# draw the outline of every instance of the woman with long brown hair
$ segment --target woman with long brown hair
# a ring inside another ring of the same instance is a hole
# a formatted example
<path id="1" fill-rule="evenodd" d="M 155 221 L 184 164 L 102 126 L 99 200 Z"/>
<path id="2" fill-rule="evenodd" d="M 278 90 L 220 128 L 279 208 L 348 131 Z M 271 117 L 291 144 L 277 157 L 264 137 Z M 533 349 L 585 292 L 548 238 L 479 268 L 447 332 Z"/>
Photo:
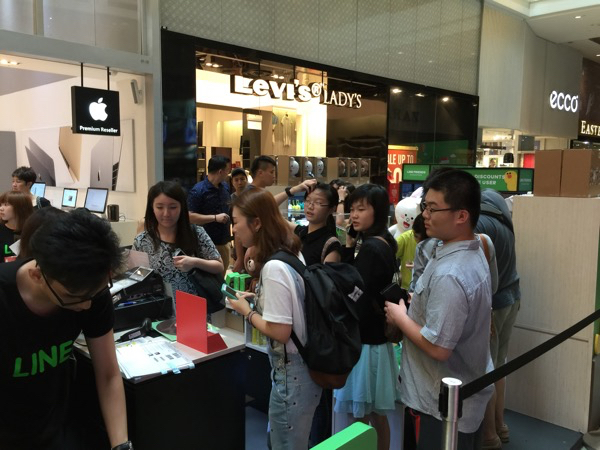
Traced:
<path id="1" fill-rule="evenodd" d="M 20 192 L 5 192 L 0 197 L 0 243 L 2 251 L 1 256 L 1 263 L 15 259 L 16 255 L 9 247 L 18 239 L 25 222 L 33 212 L 33 206 L 29 196 Z"/>
<path id="2" fill-rule="evenodd" d="M 246 318 L 248 323 L 268 337 L 268 353 L 272 369 L 272 387 L 269 404 L 270 442 L 273 449 L 307 449 L 313 414 L 321 396 L 321 388 L 312 381 L 307 368 L 291 338 L 292 329 L 302 343 L 306 343 L 306 325 L 304 317 L 304 282 L 300 275 L 284 262 L 269 259 L 277 250 L 284 250 L 304 260 L 300 252 L 300 242 L 282 216 L 272 194 L 260 188 L 244 191 L 233 203 L 233 230 L 245 247 L 255 246 L 256 263 L 262 267 L 255 294 L 239 293 L 238 300 L 231 302 L 232 307 Z M 252 296 L 257 310 L 252 310 L 248 300 Z"/>
<path id="3" fill-rule="evenodd" d="M 219 253 L 208 235 L 201 226 L 190 224 L 185 192 L 179 184 L 171 181 L 160 181 L 149 189 L 145 217 L 145 229 L 135 237 L 133 245 L 134 250 L 145 252 L 149 255 L 150 267 L 160 274 L 165 282 L 170 283 L 173 291 L 178 290 L 198 295 L 197 289 L 190 276 L 192 269 L 197 268 L 212 274 L 220 274 L 223 270 L 223 264 Z"/>

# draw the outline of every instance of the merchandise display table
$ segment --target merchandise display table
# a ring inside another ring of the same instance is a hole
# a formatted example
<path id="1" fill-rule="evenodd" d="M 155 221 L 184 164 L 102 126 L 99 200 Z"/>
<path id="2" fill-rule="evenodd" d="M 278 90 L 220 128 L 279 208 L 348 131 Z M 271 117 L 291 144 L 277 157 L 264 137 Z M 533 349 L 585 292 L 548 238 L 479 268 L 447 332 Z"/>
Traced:
<path id="1" fill-rule="evenodd" d="M 151 375 L 124 380 L 127 408 L 129 436 L 137 450 L 165 449 L 230 448 L 244 448 L 245 444 L 244 351 L 244 338 L 242 333 L 226 328 L 221 328 L 220 333 L 229 348 L 210 354 L 204 354 L 179 343 L 175 344 L 178 349 L 194 361 L 195 368 L 182 370 L 180 374 Z M 91 363 L 85 346 L 79 346 L 76 353 L 78 366 L 73 399 L 82 417 L 80 422 L 91 429 L 85 434 L 94 437 L 86 448 L 93 449 L 108 448 L 97 400 Z"/>

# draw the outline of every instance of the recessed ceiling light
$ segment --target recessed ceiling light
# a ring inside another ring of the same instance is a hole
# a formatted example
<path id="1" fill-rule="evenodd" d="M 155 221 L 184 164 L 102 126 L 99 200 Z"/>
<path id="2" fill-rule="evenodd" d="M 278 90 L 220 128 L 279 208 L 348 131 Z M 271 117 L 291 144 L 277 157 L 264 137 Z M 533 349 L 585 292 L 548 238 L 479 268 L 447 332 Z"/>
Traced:
<path id="1" fill-rule="evenodd" d="M 583 17 L 581 15 L 577 15 L 576 17 L 575 15 L 575 19 L 580 19 Z"/>
<path id="2" fill-rule="evenodd" d="M 15 66 L 21 64 L 18 62 L 13 60 L 1 59 L 0 60 L 0 64 L 3 65 L 11 65 Z"/>
<path id="3" fill-rule="evenodd" d="M 416 96 L 423 97 L 425 97 L 425 94 L 421 93 L 417 93 Z"/>
<path id="4" fill-rule="evenodd" d="M 450 97 L 446 96 L 441 99 L 443 103 L 444 102 L 448 102 L 450 99 Z"/>
<path id="5" fill-rule="evenodd" d="M 401 89 L 397 88 L 393 88 L 392 91 L 392 93 L 401 93 L 402 91 Z"/>
<path id="6" fill-rule="evenodd" d="M 214 63 L 213 62 L 212 67 L 217 68 L 222 66 L 216 63 Z"/>
<path id="7" fill-rule="evenodd" d="M 283 75 L 279 75 L 278 79 L 279 78 L 280 79 L 284 79 L 285 77 Z"/>
<path id="8" fill-rule="evenodd" d="M 212 67 L 213 65 L 213 63 L 209 62 L 208 61 L 205 65 L 209 67 Z"/>
<path id="9" fill-rule="evenodd" d="M 277 79 L 280 77 L 276 74 L 272 74 L 271 77 Z"/>
<path id="10" fill-rule="evenodd" d="M 433 63 L 434 61 L 433 60 L 429 60 L 428 63 Z"/>
<path id="11" fill-rule="evenodd" d="M 401 55 L 404 53 L 401 51 L 399 51 L 398 54 Z"/>

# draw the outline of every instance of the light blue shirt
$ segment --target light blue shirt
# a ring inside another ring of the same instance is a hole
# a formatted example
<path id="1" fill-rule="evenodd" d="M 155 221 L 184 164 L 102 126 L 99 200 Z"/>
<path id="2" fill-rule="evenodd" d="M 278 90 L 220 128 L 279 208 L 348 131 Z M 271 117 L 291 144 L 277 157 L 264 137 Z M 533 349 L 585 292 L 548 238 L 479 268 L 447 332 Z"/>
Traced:
<path id="1" fill-rule="evenodd" d="M 489 350 L 492 290 L 489 267 L 478 240 L 451 243 L 434 247 L 432 257 L 417 282 L 408 313 L 409 317 L 422 327 L 421 335 L 433 344 L 452 350 L 452 354 L 447 361 L 438 361 L 430 357 L 408 339 L 404 338 L 401 370 L 401 397 L 406 406 L 441 419 L 438 409 L 438 399 L 442 377 L 453 377 L 462 381 L 463 385 L 494 369 Z M 463 415 L 459 422 L 459 432 L 468 433 L 476 432 L 483 418 L 486 405 L 492 393 L 492 386 L 489 387 L 465 400 L 463 404 Z"/>

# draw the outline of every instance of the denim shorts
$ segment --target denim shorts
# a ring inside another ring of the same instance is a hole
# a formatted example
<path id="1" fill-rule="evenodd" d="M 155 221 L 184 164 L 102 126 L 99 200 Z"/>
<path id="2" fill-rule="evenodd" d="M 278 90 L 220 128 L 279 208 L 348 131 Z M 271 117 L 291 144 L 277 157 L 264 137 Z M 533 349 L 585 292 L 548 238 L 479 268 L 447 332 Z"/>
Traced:
<path id="1" fill-rule="evenodd" d="M 271 375 L 272 385 L 269 404 L 270 442 L 270 448 L 278 450 L 282 449 L 289 450 L 296 449 L 307 450 L 308 442 L 314 412 L 320 400 L 322 389 L 312 381 L 307 367 L 299 354 L 287 353 L 287 365 L 284 355 L 275 353 L 269 348 L 269 357 L 272 369 Z"/>

